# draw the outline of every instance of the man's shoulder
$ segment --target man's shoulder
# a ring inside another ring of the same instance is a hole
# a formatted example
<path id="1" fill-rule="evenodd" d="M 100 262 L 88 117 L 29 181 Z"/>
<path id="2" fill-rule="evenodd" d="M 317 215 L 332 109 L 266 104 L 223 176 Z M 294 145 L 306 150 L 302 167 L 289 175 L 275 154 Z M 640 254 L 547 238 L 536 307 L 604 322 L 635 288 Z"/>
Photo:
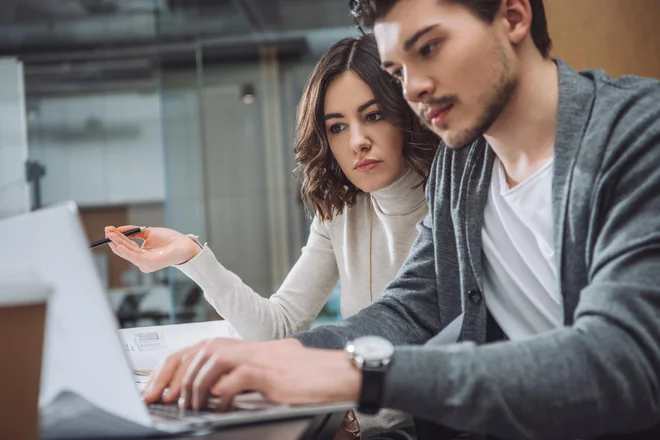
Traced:
<path id="1" fill-rule="evenodd" d="M 607 73 L 601 70 L 590 70 L 581 72 L 583 76 L 589 77 L 593 81 L 595 98 L 594 105 L 595 116 L 605 113 L 613 114 L 619 117 L 627 115 L 640 116 L 650 112 L 656 114 L 660 111 L 660 80 L 652 78 L 630 75 L 625 75 L 615 78 L 610 77 Z"/>
<path id="2" fill-rule="evenodd" d="M 589 125 L 585 134 L 607 139 L 608 149 L 618 150 L 618 146 L 626 148 L 633 144 L 645 144 L 655 139 L 660 131 L 660 81 L 655 79 L 629 75 L 612 78 L 601 70 L 581 72 L 582 75 L 591 76 L 594 86 L 594 98 Z"/>
<path id="3" fill-rule="evenodd" d="M 657 173 L 656 166 L 649 167 L 660 160 L 660 98 L 660 81 L 653 79 L 630 75 L 612 78 L 602 71 L 586 71 L 579 74 L 591 79 L 593 87 L 593 99 L 591 107 L 583 109 L 590 112 L 588 122 L 582 137 L 582 145 L 579 156 L 587 161 L 580 166 L 585 167 L 589 164 L 600 175 L 615 186 L 634 185 L 642 174 Z"/>
<path id="4" fill-rule="evenodd" d="M 620 90 L 628 90 L 647 87 L 658 87 L 660 84 L 660 80 L 653 78 L 628 74 L 622 75 L 618 77 L 613 77 L 608 74 L 607 71 L 600 69 L 589 69 L 579 72 L 580 75 L 591 78 L 594 82 L 613 87 Z"/>

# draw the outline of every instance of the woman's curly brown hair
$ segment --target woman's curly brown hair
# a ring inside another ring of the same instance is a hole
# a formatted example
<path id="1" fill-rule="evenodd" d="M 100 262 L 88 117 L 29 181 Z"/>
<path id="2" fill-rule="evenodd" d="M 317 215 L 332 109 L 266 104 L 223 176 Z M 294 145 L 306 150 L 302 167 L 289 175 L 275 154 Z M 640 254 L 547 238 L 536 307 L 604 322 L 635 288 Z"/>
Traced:
<path id="1" fill-rule="evenodd" d="M 330 220 L 343 211 L 344 207 L 354 206 L 358 195 L 362 193 L 342 172 L 329 147 L 325 131 L 323 111 L 326 91 L 333 80 L 344 72 L 352 71 L 370 87 L 384 115 L 404 132 L 403 154 L 409 166 L 423 178 L 422 185 L 426 183 L 427 175 L 439 142 L 438 138 L 426 128 L 404 99 L 399 85 L 381 68 L 375 38 L 371 34 L 353 38 L 345 38 L 334 44 L 320 59 L 310 77 L 298 107 L 295 145 L 296 173 L 301 181 L 301 195 L 304 202 L 320 220 Z"/>

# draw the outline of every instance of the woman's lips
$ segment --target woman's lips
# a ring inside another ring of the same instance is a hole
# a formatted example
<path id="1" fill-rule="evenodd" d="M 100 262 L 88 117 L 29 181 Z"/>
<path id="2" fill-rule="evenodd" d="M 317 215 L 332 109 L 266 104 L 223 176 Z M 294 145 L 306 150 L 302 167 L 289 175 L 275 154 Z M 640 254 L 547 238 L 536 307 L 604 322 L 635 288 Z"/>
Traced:
<path id="1" fill-rule="evenodd" d="M 357 161 L 354 168 L 356 171 L 363 172 L 369 171 L 375 168 L 380 164 L 382 163 L 382 161 L 370 159 L 367 159 L 363 160 Z"/>

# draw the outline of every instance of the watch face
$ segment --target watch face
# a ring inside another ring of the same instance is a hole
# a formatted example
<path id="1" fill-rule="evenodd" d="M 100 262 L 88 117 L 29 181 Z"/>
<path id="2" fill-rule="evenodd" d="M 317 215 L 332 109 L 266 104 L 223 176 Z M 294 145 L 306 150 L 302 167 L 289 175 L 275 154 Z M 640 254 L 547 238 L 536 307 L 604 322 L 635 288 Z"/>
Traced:
<path id="1" fill-rule="evenodd" d="M 375 336 L 366 336 L 355 339 L 352 343 L 354 350 L 354 355 L 361 358 L 367 363 L 376 361 L 377 362 L 388 362 L 392 355 L 394 350 L 393 345 L 387 340 L 383 338 Z"/>

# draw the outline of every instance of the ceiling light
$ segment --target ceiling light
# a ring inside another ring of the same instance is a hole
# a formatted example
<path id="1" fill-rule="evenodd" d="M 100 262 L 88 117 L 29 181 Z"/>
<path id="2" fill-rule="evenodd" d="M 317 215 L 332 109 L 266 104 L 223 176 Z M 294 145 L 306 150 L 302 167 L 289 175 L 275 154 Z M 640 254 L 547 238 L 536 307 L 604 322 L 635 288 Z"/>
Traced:
<path id="1" fill-rule="evenodd" d="M 256 98 L 255 89 L 254 91 L 254 86 L 250 84 L 245 84 L 242 86 L 241 93 L 241 98 L 242 102 L 246 104 L 250 104 L 254 102 Z"/>

